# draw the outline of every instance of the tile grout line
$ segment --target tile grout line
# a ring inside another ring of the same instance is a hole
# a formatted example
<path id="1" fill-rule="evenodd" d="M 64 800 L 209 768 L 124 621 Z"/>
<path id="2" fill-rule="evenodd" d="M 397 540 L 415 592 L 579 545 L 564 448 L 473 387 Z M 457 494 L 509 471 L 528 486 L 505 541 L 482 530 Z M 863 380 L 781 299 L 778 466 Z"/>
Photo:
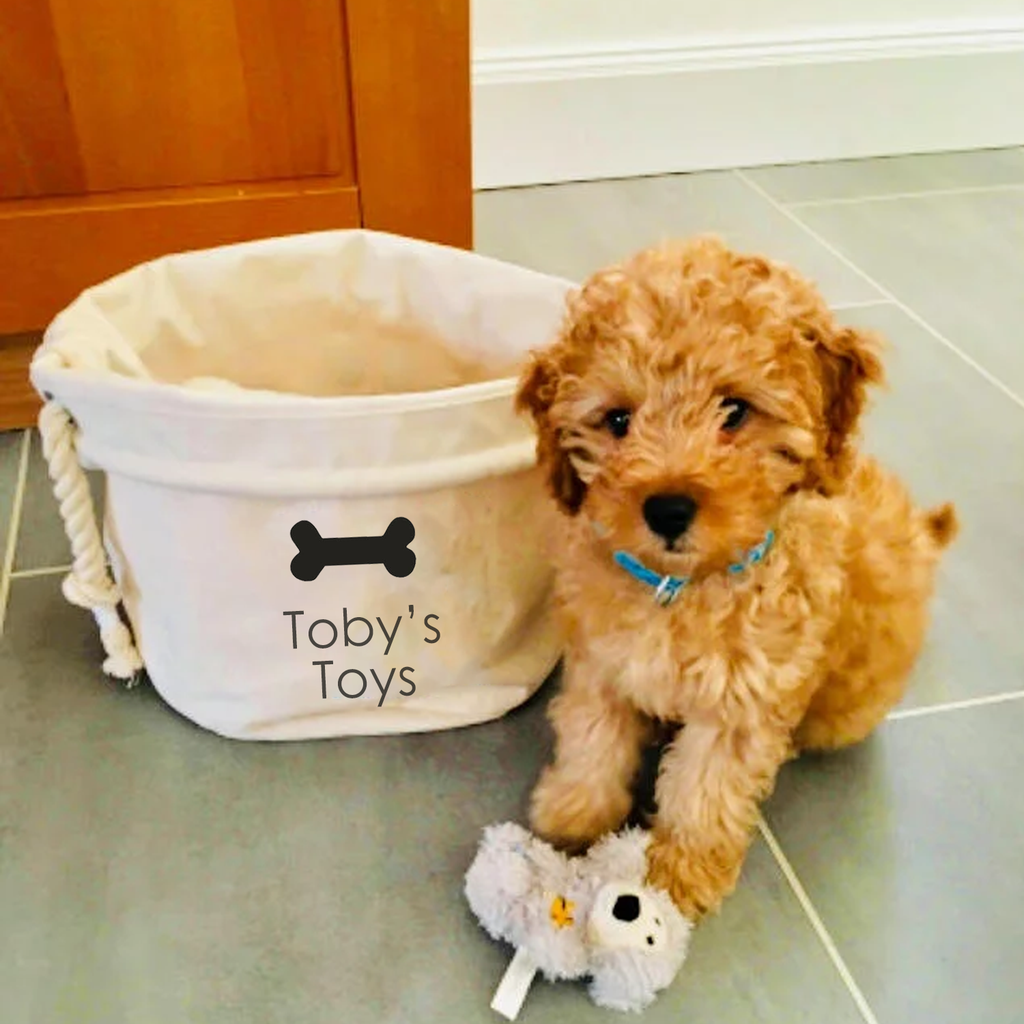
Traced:
<path id="1" fill-rule="evenodd" d="M 9 577 L 13 580 L 29 578 L 35 578 L 69 572 L 73 565 L 50 566 L 12 571 Z"/>
<path id="2" fill-rule="evenodd" d="M 1005 191 L 1005 188 L 939 190 L 923 193 L 861 198 L 857 200 L 828 201 L 782 204 L 740 170 L 734 169 L 732 174 L 879 292 L 886 301 L 900 310 L 1020 407 L 1024 408 L 1024 400 L 1007 385 L 973 359 L 813 229 L 794 212 L 793 208 L 842 204 L 883 199 L 912 198 L 923 195 L 947 195 L 981 191 Z M 877 1019 L 776 837 L 764 818 L 758 814 L 758 829 L 783 875 L 867 1024 L 878 1024 Z M 892 721 L 1024 699 L 1024 690 L 893 712 L 887 716 L 887 721 Z"/>
<path id="3" fill-rule="evenodd" d="M 787 209 L 797 209 L 830 206 L 854 205 L 860 203 L 880 202 L 924 198 L 1011 192 L 1024 190 L 1024 182 L 982 186 L 968 186 L 932 189 L 928 190 L 874 194 L 854 197 L 850 196 L 792 201 L 782 203 Z"/>
<path id="4" fill-rule="evenodd" d="M 22 434 L 22 441 L 18 464 L 16 482 L 11 506 L 10 517 L 0 573 L 0 638 L 3 635 L 20 524 L 24 497 L 26 488 L 31 436 L 31 431 L 26 429 Z"/>
<path id="5" fill-rule="evenodd" d="M 1024 409 L 1024 399 L 1011 388 L 946 337 L 919 314 L 900 300 L 888 289 L 883 286 L 793 212 L 774 198 L 769 193 L 739 170 L 732 170 L 735 176 L 846 266 L 879 292 L 882 296 L 958 357 L 1020 408 Z"/>
<path id="6" fill-rule="evenodd" d="M 856 310 L 860 309 L 894 305 L 893 300 L 886 298 L 880 298 L 848 302 L 830 304 L 832 310 L 837 311 Z"/>
<path id="7" fill-rule="evenodd" d="M 758 813 L 758 829 L 784 877 L 858 1009 L 866 1024 L 879 1024 L 871 1008 L 796 873 L 792 865 L 765 819 Z"/>
<path id="8" fill-rule="evenodd" d="M 887 715 L 885 721 L 897 721 L 979 707 L 983 707 L 1024 700 L 1024 690 L 1020 691 L 1012 691 L 942 703 L 908 708 L 894 711 Z"/>

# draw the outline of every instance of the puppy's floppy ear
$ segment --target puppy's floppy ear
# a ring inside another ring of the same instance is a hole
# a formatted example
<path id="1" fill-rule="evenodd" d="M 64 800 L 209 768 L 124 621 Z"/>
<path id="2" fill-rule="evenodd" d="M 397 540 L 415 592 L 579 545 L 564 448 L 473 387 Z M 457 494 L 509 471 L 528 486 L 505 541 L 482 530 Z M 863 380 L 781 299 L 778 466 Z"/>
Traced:
<path id="1" fill-rule="evenodd" d="M 838 484 L 849 470 L 851 453 L 847 443 L 855 433 L 866 402 L 868 385 L 884 383 L 884 370 L 880 355 L 882 347 L 881 338 L 874 333 L 850 328 L 841 328 L 831 332 L 813 332 L 820 368 L 824 438 L 818 469 L 819 482 L 830 489 Z"/>
<path id="2" fill-rule="evenodd" d="M 555 401 L 562 371 L 556 353 L 549 351 L 533 353 L 520 379 L 515 401 L 516 411 L 529 413 L 533 418 L 537 431 L 537 459 L 542 469 L 546 471 L 551 492 L 562 509 L 572 516 L 578 512 L 584 498 L 586 489 L 560 442 L 559 431 L 551 422 L 551 408 Z"/>

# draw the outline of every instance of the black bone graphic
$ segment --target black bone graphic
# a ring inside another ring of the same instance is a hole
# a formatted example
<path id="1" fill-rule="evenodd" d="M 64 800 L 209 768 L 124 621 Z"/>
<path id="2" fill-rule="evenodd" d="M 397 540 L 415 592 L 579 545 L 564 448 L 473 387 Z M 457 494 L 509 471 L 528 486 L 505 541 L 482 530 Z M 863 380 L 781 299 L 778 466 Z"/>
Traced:
<path id="1" fill-rule="evenodd" d="M 311 522 L 304 520 L 296 523 L 289 533 L 299 551 L 292 559 L 290 567 L 293 577 L 307 582 L 315 580 L 325 566 L 368 564 L 382 564 L 391 575 L 397 577 L 406 577 L 415 569 L 416 555 L 408 546 L 415 536 L 415 527 L 406 517 L 395 517 L 381 537 L 349 537 L 323 538 Z"/>

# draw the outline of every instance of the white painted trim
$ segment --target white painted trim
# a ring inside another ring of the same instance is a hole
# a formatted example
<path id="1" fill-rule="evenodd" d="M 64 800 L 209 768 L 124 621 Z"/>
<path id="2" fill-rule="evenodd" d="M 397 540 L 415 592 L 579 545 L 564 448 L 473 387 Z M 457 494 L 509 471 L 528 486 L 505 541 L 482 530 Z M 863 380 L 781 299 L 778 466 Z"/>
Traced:
<path id="1" fill-rule="evenodd" d="M 846 32 L 788 37 L 716 37 L 576 51 L 479 51 L 473 61 L 475 178 L 479 188 L 946 149 L 1024 144 L 1024 18 L 1012 21 L 851 28 Z"/>
<path id="2" fill-rule="evenodd" d="M 693 40 L 594 48 L 583 52 L 542 48 L 526 50 L 478 50 L 473 59 L 474 82 L 484 85 L 523 81 L 554 80 L 726 69 L 885 58 L 915 58 L 1024 50 L 1024 21 L 999 21 L 969 24 L 911 25 L 878 29 L 860 26 L 833 33 L 804 33 L 795 36 L 759 35 L 729 38 L 710 36 Z"/>

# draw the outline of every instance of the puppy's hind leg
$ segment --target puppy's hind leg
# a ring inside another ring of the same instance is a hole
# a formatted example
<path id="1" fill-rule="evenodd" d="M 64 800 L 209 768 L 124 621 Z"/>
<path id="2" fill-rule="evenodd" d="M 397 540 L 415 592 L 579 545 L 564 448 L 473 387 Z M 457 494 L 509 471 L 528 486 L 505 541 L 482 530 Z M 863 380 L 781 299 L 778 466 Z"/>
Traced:
<path id="1" fill-rule="evenodd" d="M 562 848 L 578 850 L 623 824 L 632 807 L 632 786 L 640 766 L 642 751 L 650 735 L 650 722 L 617 694 L 591 659 L 570 653 L 565 665 L 562 691 L 552 702 L 548 713 L 555 732 L 555 762 L 545 769 L 532 795 L 531 824 L 537 834 Z"/>
<path id="2" fill-rule="evenodd" d="M 956 538 L 958 523 L 954 507 L 950 504 L 908 516 L 908 533 L 900 545 L 894 544 L 884 558 L 877 555 L 867 563 L 873 567 L 870 585 L 859 584 L 860 597 L 852 596 L 837 638 L 845 656 L 837 661 L 812 701 L 794 736 L 799 751 L 827 752 L 862 742 L 882 723 L 889 711 L 901 701 L 927 634 L 935 570 L 940 553 Z M 892 578 L 886 581 L 877 575 L 879 564 L 888 568 Z M 860 569 L 866 580 L 868 571 Z"/>
<path id="3" fill-rule="evenodd" d="M 910 667 L 902 671 L 876 676 L 864 672 L 850 671 L 831 675 L 816 697 L 794 735 L 794 746 L 799 752 L 825 753 L 839 750 L 862 742 L 883 722 L 887 714 L 903 698 Z"/>

